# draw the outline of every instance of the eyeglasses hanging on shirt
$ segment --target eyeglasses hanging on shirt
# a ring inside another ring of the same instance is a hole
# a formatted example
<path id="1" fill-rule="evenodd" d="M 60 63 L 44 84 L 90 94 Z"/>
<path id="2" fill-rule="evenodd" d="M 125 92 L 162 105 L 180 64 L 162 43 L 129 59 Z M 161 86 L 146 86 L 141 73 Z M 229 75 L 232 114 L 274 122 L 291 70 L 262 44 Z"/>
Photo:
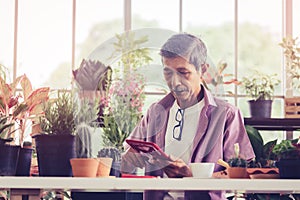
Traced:
<path id="1" fill-rule="evenodd" d="M 178 122 L 178 124 L 174 126 L 173 131 L 173 138 L 179 141 L 180 141 L 182 136 L 182 132 L 184 120 L 184 109 L 178 109 L 176 113 L 175 118 L 176 122 Z"/>

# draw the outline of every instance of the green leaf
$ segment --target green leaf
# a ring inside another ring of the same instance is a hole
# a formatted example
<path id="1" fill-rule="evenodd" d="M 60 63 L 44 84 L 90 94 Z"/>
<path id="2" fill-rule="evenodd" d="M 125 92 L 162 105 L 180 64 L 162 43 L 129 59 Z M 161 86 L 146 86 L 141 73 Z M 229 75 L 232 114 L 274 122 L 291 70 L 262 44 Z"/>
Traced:
<path id="1" fill-rule="evenodd" d="M 255 154 L 256 158 L 256 160 L 260 160 L 263 156 L 263 140 L 261 136 L 261 135 L 258 130 L 251 126 L 247 125 L 245 127 L 249 138 Z"/>
<path id="2" fill-rule="evenodd" d="M 275 140 L 267 142 L 264 146 L 263 148 L 264 154 L 264 158 L 270 160 L 271 160 L 275 159 L 275 155 L 272 152 L 273 149 L 277 142 L 277 139 L 275 139 Z"/>

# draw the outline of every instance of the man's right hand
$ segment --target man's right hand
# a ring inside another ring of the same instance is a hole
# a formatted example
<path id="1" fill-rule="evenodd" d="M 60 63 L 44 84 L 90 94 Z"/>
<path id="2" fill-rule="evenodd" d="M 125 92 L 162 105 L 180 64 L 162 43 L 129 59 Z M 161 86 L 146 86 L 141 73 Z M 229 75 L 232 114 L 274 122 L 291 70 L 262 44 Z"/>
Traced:
<path id="1" fill-rule="evenodd" d="M 132 148 L 130 146 L 122 155 L 122 160 L 121 171 L 125 173 L 129 173 L 132 172 L 135 167 L 143 168 L 145 165 L 148 158 L 144 156 L 143 156 L 138 152 Z"/>

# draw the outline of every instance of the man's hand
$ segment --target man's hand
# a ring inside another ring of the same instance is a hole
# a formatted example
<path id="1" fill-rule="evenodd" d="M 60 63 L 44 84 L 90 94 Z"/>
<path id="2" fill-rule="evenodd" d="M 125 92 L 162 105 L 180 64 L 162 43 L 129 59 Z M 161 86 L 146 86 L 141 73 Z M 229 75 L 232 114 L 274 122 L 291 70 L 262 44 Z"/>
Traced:
<path id="1" fill-rule="evenodd" d="M 163 159 L 154 159 L 150 161 L 152 164 L 157 165 L 161 167 L 168 177 L 173 178 L 191 177 L 192 175 L 191 171 L 187 164 L 181 159 L 176 159 L 172 156 L 169 156 L 170 159 L 169 160 Z"/>
<path id="2" fill-rule="evenodd" d="M 121 171 L 125 172 L 126 173 L 130 172 L 136 167 L 143 168 L 145 165 L 147 159 L 138 152 L 132 148 L 130 146 L 122 155 L 122 160 Z"/>

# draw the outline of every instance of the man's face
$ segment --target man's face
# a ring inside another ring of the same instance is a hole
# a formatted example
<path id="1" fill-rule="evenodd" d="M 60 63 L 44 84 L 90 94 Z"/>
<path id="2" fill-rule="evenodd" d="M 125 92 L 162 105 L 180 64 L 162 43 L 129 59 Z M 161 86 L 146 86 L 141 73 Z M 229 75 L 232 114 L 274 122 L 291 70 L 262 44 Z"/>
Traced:
<path id="1" fill-rule="evenodd" d="M 197 97 L 200 92 L 201 88 L 200 83 L 201 85 L 201 73 L 196 70 L 195 66 L 191 64 L 185 59 L 181 57 L 171 58 L 163 58 L 164 72 L 164 77 L 170 89 L 177 101 L 180 107 L 183 108 L 189 107 L 197 103 L 198 101 Z"/>

